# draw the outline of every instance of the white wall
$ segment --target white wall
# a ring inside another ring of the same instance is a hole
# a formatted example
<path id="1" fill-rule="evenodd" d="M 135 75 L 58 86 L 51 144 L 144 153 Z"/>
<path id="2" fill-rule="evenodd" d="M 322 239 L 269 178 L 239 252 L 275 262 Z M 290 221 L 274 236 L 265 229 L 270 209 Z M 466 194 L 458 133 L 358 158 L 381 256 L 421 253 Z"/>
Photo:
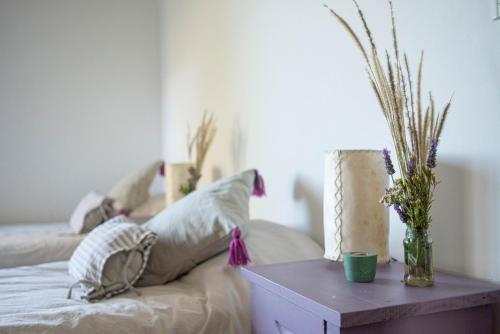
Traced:
<path id="1" fill-rule="evenodd" d="M 80 198 L 92 189 L 104 193 L 121 177 L 133 169 L 161 157 L 159 26 L 158 3 L 154 0 L 0 0 L 0 223 L 66 220 Z"/>
<path id="2" fill-rule="evenodd" d="M 165 153 L 167 160 L 185 160 L 185 147 L 178 142 L 184 140 L 186 120 L 197 121 L 204 108 L 215 111 L 225 132 L 217 139 L 216 148 L 211 153 L 211 165 L 226 174 L 247 167 L 258 167 L 266 178 L 268 189 L 268 198 L 252 201 L 252 215 L 277 221 L 306 231 L 322 242 L 323 151 L 332 148 L 382 148 L 390 143 L 389 133 L 367 81 L 361 57 L 348 36 L 318 1 L 301 0 L 241 1 L 218 0 L 208 1 L 163 0 L 163 117 Z M 494 12 L 493 1 L 443 0 L 395 0 L 401 43 L 416 68 L 419 48 L 426 48 L 424 79 L 426 88 L 432 89 L 436 100 L 443 104 L 455 92 L 453 106 L 439 152 L 438 176 L 441 180 L 433 213 L 434 218 L 435 262 L 437 267 L 500 282 L 500 224 L 500 154 L 498 129 L 500 125 L 500 22 L 491 22 Z M 390 47 L 389 10 L 384 2 L 360 0 L 380 47 Z M 391 250 L 394 256 L 401 258 L 404 227 L 395 219 L 391 221 Z M 361 32 L 351 1 L 326 1 L 345 16 Z"/>

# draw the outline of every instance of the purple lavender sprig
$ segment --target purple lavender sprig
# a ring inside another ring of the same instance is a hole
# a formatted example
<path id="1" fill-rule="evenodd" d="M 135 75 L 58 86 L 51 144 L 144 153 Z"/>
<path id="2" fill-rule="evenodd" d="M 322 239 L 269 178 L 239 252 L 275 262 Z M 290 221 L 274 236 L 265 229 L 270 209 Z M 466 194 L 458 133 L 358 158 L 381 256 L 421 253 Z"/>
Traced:
<path id="1" fill-rule="evenodd" d="M 436 139 L 432 139 L 431 141 L 431 145 L 430 145 L 427 163 L 427 166 L 430 168 L 435 168 L 436 166 L 437 147 L 437 143 Z"/>
<path id="2" fill-rule="evenodd" d="M 415 173 L 415 164 L 414 159 L 410 159 L 408 162 L 407 167 L 407 177 L 410 181 L 411 180 Z"/>
<path id="3" fill-rule="evenodd" d="M 405 214 L 403 209 L 400 204 L 394 204 L 394 208 L 395 210 L 398 214 L 400 219 L 403 223 L 407 223 L 409 217 Z"/>
<path id="4" fill-rule="evenodd" d="M 385 164 L 386 169 L 388 174 L 391 175 L 395 174 L 395 170 L 391 159 L 389 150 L 387 148 L 383 148 L 383 153 Z"/>

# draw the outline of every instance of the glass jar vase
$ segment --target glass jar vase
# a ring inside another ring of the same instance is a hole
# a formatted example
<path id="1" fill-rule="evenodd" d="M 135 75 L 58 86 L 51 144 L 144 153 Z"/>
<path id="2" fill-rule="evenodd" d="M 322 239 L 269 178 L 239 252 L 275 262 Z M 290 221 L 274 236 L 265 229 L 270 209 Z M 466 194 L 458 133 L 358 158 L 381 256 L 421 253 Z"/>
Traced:
<path id="1" fill-rule="evenodd" d="M 406 236 L 403 242 L 404 248 L 404 281 L 406 285 L 420 287 L 432 286 L 434 282 L 433 271 L 432 248 L 432 240 L 428 231 L 423 229 L 416 229 L 407 225 Z"/>

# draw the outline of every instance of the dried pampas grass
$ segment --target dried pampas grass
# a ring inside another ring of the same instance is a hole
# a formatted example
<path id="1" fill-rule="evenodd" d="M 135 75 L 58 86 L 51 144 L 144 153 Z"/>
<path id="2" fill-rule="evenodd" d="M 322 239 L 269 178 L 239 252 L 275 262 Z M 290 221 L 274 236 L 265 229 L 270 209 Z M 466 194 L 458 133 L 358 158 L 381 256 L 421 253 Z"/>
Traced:
<path id="1" fill-rule="evenodd" d="M 407 175 L 409 161 L 413 159 L 418 170 L 423 171 L 427 161 L 432 140 L 439 142 L 446 118 L 451 105 L 451 99 L 444 108 L 442 113 L 436 116 L 434 102 L 431 94 L 429 94 L 429 105 L 424 113 L 422 94 L 423 50 L 421 54 L 417 72 L 416 97 L 414 97 L 415 89 L 412 79 L 408 57 L 404 53 L 402 63 L 397 34 L 396 23 L 392 1 L 388 1 L 391 15 L 393 47 L 393 54 L 392 58 L 389 51 L 385 49 L 385 69 L 379 55 L 378 50 L 365 16 L 356 0 L 352 0 L 356 7 L 357 12 L 369 41 L 369 46 L 365 47 L 358 36 L 348 22 L 334 10 L 324 5 L 350 35 L 361 52 L 367 67 L 367 72 L 371 86 L 389 126 L 396 150 L 401 175 Z"/>
<path id="2" fill-rule="evenodd" d="M 423 63 L 423 50 L 420 56 L 417 73 L 416 88 L 413 81 L 408 57 L 404 52 L 402 60 L 397 35 L 396 23 L 392 1 L 389 0 L 392 28 L 392 54 L 385 49 L 385 59 L 381 60 L 371 31 L 364 14 L 356 0 L 352 0 L 369 41 L 369 46 L 365 47 L 358 36 L 348 22 L 335 11 L 324 5 L 345 29 L 352 38 L 361 52 L 367 67 L 367 72 L 369 80 L 383 114 L 389 126 L 395 148 L 400 174 L 400 179 L 394 179 L 393 175 L 395 171 L 391 159 L 389 151 L 384 148 L 384 157 L 387 170 L 393 181 L 393 186 L 387 189 L 381 201 L 394 207 L 403 222 L 418 229 L 427 229 L 431 222 L 430 210 L 433 199 L 433 192 L 437 183 L 433 170 L 436 166 L 436 154 L 438 145 L 451 104 L 451 98 L 441 113 L 437 113 L 433 96 L 429 92 L 429 101 L 424 113 L 422 93 Z"/>
<path id="3" fill-rule="evenodd" d="M 201 175 L 201 173 L 205 159 L 209 149 L 211 146 L 217 132 L 217 129 L 215 125 L 215 121 L 214 114 L 207 111 L 205 111 L 202 117 L 201 123 L 198 127 L 193 137 L 191 137 L 191 133 L 188 124 L 187 143 L 188 155 L 191 160 L 194 150 L 196 154 L 194 161 L 194 167 L 197 172 Z"/>

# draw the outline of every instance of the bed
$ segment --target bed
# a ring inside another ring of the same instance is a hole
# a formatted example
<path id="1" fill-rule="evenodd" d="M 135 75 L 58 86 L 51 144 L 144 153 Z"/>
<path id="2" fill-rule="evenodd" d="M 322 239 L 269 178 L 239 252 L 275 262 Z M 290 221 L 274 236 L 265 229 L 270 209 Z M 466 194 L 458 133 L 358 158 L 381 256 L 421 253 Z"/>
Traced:
<path id="1" fill-rule="evenodd" d="M 226 267 L 227 253 L 223 253 L 198 266 L 186 275 L 169 284 L 138 289 L 142 295 L 138 296 L 131 292 L 96 303 L 88 303 L 77 300 L 78 290 L 72 300 L 66 299 L 68 288 L 74 282 L 67 273 L 67 262 L 58 262 L 0 270 L 0 333 L 86 333 L 99 332 L 112 334 L 117 333 L 250 333 L 251 328 L 250 321 L 249 287 L 239 273 L 239 269 Z M 305 234 L 284 226 L 263 221 L 252 221 L 248 227 L 248 233 L 245 240 L 254 264 L 263 264 L 311 259 L 322 257 L 323 249 Z"/>
<path id="2" fill-rule="evenodd" d="M 68 260 L 86 234 L 75 234 L 67 222 L 57 222 L 55 223 L 8 224 L 0 224 L 0 269 L 21 266 L 34 265 L 48 262 Z M 133 217 L 132 220 L 139 224 L 143 223 L 151 217 Z"/>
<path id="3" fill-rule="evenodd" d="M 0 225 L 0 268 L 7 268 L 12 267 L 38 264 L 47 262 L 65 260 L 69 259 L 76 248 L 85 235 L 78 235 L 73 233 L 67 221 L 59 223 L 45 223 L 23 224 L 4 224 Z"/>

